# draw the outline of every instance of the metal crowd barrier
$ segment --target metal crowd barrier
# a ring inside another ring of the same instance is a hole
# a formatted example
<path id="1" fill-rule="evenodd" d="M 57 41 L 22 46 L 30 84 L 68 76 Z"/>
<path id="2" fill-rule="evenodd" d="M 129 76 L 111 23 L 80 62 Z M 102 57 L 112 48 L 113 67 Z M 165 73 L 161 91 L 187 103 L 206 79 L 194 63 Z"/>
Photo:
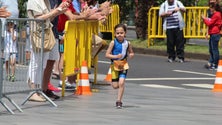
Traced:
<path id="1" fill-rule="evenodd" d="M 22 110 L 8 95 L 14 94 L 23 93 L 27 94 L 27 92 L 29 93 L 27 97 L 22 104 L 23 105 L 27 102 L 32 95 L 36 93 L 40 94 L 48 101 L 54 106 L 56 107 L 57 105 L 43 93 L 41 87 L 42 79 L 43 75 L 36 75 L 39 74 L 43 74 L 43 49 L 39 50 L 36 51 L 31 48 L 30 49 L 31 42 L 30 35 L 32 31 L 36 30 L 36 25 L 38 25 L 42 31 L 42 36 L 44 36 L 44 28 L 45 24 L 43 20 L 37 20 L 24 18 L 21 18 L 17 19 L 7 19 L 2 23 L 0 23 L 1 34 L 0 43 L 1 52 L 0 65 L 0 102 L 6 109 L 6 110 L 12 114 L 14 114 L 14 112 L 4 103 L 2 99 L 4 98 L 8 99 L 10 103 L 14 105 L 16 109 L 22 112 Z M 11 58 L 14 54 L 16 59 L 15 68 L 15 73 L 14 78 L 16 78 L 12 80 L 12 77 L 8 76 L 12 73 L 13 73 L 12 66 L 14 65 L 10 65 Z M 31 77 L 31 79 L 35 76 L 38 80 L 39 78 L 38 83 L 35 83 L 36 88 L 30 88 L 28 84 L 30 80 Z M 8 28 L 9 28 L 11 24 L 13 28 L 12 28 L 16 37 L 15 41 L 10 42 L 8 41 L 13 38 L 10 32 L 8 32 Z M 10 49 L 6 49 L 9 47 L 13 45 L 16 45 L 17 52 Z M 38 69 L 38 70 L 37 74 L 33 74 L 33 69 Z M 7 76 L 6 68 L 6 64 L 8 64 L 8 74 Z M 37 63 L 33 63 L 32 59 L 38 60 L 38 62 Z M 31 53 L 31 61 L 28 55 Z M 42 37 L 42 44 L 44 41 L 44 37 Z M 8 62 L 6 59 L 9 58 Z M 5 53 L 9 52 L 9 54 Z"/>
<path id="2" fill-rule="evenodd" d="M 112 38 L 114 38 L 114 29 L 115 25 L 119 24 L 120 20 L 119 15 L 119 7 L 116 3 L 116 5 L 112 5 L 113 12 L 109 15 L 107 20 L 107 24 L 103 25 L 104 24 L 99 24 L 99 28 L 100 32 L 108 32 L 112 33 Z"/>
<path id="3" fill-rule="evenodd" d="M 186 7 L 186 11 L 183 15 L 183 16 L 185 23 L 184 33 L 184 37 L 188 39 L 189 38 L 205 38 L 207 31 L 206 25 L 202 22 L 201 15 L 207 15 L 207 9 L 210 7 Z M 166 38 L 165 31 L 164 33 L 162 23 L 162 19 L 163 18 L 159 17 L 159 7 L 153 7 L 149 10 L 148 15 L 148 36 L 147 40 L 148 44 L 148 48 L 153 42 L 153 39 L 158 38 Z"/>
<path id="4" fill-rule="evenodd" d="M 91 55 L 92 45 L 92 37 L 94 34 L 98 34 L 98 21 L 87 21 L 81 20 L 83 21 L 67 21 L 65 26 L 64 43 L 64 59 L 63 78 L 67 77 L 65 76 L 75 75 L 79 73 L 79 72 L 74 69 L 80 69 L 82 61 L 87 61 L 88 67 L 89 70 L 93 64 L 94 66 L 94 83 L 96 82 L 97 68 L 97 59 L 92 59 Z M 62 96 L 64 96 L 64 88 L 62 88 Z M 78 82 L 78 77 L 77 80 Z M 64 79 L 63 82 L 64 84 Z"/>

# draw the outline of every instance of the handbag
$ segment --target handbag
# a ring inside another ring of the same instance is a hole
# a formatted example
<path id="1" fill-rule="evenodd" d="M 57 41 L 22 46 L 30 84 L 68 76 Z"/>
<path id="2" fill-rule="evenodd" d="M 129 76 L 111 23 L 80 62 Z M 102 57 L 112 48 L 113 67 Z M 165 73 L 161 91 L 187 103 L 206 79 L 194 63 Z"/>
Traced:
<path id="1" fill-rule="evenodd" d="M 129 66 L 127 61 L 125 60 L 114 60 L 113 62 L 114 66 L 114 70 L 117 71 L 121 71 L 129 69 Z"/>
<path id="2" fill-rule="evenodd" d="M 48 28 L 44 30 L 44 43 L 43 50 L 44 52 L 51 51 L 55 45 L 56 41 L 53 33 L 51 28 Z M 32 42 L 32 47 L 35 53 L 36 52 L 40 52 L 40 51 L 42 47 L 42 32 L 38 30 L 37 31 L 33 31 L 31 34 Z"/>

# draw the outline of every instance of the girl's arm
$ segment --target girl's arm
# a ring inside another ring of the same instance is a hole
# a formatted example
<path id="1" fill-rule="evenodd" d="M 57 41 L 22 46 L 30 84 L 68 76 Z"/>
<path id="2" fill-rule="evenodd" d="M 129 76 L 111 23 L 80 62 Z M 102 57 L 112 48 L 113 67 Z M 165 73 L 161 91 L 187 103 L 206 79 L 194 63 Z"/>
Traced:
<path id="1" fill-rule="evenodd" d="M 16 41 L 16 30 L 15 32 L 14 28 L 10 28 L 10 30 L 13 42 L 14 41 Z"/>
<path id="2" fill-rule="evenodd" d="M 128 50 L 129 54 L 129 58 L 133 58 L 134 54 L 134 52 L 132 48 L 132 46 L 129 41 L 129 46 Z"/>
<path id="3" fill-rule="evenodd" d="M 106 58 L 113 59 L 117 59 L 122 57 L 122 54 L 114 55 L 110 54 L 112 53 L 112 50 L 114 45 L 114 41 L 110 41 L 112 42 L 110 43 L 105 55 Z"/>
<path id="4" fill-rule="evenodd" d="M 212 16 L 211 19 L 210 19 L 203 17 L 202 17 L 204 22 L 207 26 L 211 26 L 215 24 L 220 18 L 218 17 L 221 15 L 216 14 Z"/>

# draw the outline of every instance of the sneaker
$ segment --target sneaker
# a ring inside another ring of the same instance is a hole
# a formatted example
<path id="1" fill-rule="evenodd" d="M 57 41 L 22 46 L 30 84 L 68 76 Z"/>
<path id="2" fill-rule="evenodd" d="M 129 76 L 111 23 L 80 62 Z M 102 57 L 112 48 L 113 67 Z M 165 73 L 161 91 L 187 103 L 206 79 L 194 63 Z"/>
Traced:
<path id="1" fill-rule="evenodd" d="M 59 99 L 60 97 L 59 96 L 54 94 L 51 90 L 47 89 L 46 91 L 43 91 L 44 94 L 50 98 L 55 99 Z"/>
<path id="2" fill-rule="evenodd" d="M 76 88 L 76 84 L 74 83 L 71 84 L 67 81 L 65 81 L 65 89 L 68 90 L 74 90 Z M 59 86 L 60 87 L 62 88 L 62 81 L 60 81 Z"/>
<path id="3" fill-rule="evenodd" d="M 183 59 L 179 59 L 178 61 L 179 63 L 183 63 L 185 61 Z"/>
<path id="4" fill-rule="evenodd" d="M 209 64 L 205 64 L 204 67 L 204 68 L 209 69 L 211 66 Z"/>
<path id="5" fill-rule="evenodd" d="M 54 87 L 54 85 L 53 84 L 49 82 L 48 85 L 48 89 L 55 92 L 60 92 L 62 90 L 60 88 Z"/>
<path id="6" fill-rule="evenodd" d="M 212 70 L 216 70 L 218 69 L 214 66 L 211 66 L 207 69 Z"/>
<path id="7" fill-rule="evenodd" d="M 205 68 L 209 70 L 217 70 L 217 66 L 215 64 L 211 64 L 209 63 L 203 66 L 205 67 Z"/>
<path id="8" fill-rule="evenodd" d="M 12 82 L 16 81 L 15 80 L 15 76 L 13 75 L 9 76 L 11 77 L 10 80 Z"/>
<path id="9" fill-rule="evenodd" d="M 173 61 L 172 57 L 171 59 L 170 57 L 168 60 L 169 63 L 172 63 Z"/>
<path id="10" fill-rule="evenodd" d="M 122 102 L 118 101 L 116 103 L 116 107 L 118 108 L 122 108 Z"/>
<path id="11" fill-rule="evenodd" d="M 9 75 L 7 75 L 6 78 L 7 81 L 10 81 L 11 80 L 11 76 Z"/>

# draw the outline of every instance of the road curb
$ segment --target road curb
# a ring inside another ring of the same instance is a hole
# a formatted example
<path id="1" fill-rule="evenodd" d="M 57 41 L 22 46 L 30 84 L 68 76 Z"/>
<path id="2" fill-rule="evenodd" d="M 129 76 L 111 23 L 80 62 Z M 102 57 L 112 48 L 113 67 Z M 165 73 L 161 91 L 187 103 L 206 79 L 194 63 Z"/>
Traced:
<path id="1" fill-rule="evenodd" d="M 157 50 L 145 48 L 139 48 L 133 47 L 134 52 L 138 54 L 147 54 L 151 55 L 166 56 L 167 58 L 167 52 L 164 50 Z M 208 60 L 209 56 L 209 55 L 206 54 L 194 53 L 185 52 L 185 59 L 188 58 L 193 59 Z"/>

